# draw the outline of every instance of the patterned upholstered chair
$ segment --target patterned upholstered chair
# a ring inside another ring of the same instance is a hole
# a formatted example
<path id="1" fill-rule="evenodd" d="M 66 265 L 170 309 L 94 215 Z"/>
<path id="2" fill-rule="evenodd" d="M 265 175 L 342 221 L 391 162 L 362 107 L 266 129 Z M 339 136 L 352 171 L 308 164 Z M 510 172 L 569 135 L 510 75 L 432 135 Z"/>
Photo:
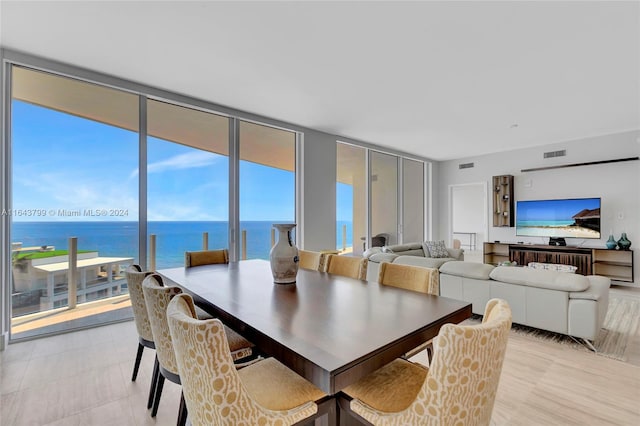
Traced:
<path id="1" fill-rule="evenodd" d="M 349 256 L 342 256 L 333 254 L 329 254 L 326 260 L 326 267 L 325 271 L 329 273 L 349 277 L 362 280 L 366 280 L 368 259 Z"/>
<path id="2" fill-rule="evenodd" d="M 193 301 L 189 295 L 179 295 L 170 302 L 167 313 L 169 326 L 174 344 L 178 366 L 181 375 L 184 395 L 191 423 L 195 426 L 226 425 L 233 426 L 238 424 L 255 425 L 290 425 L 319 415 L 317 402 L 328 399 L 325 393 L 271 357 L 239 370 L 234 369 L 223 325 L 218 319 L 198 320 L 194 318 Z"/>
<path id="3" fill-rule="evenodd" d="M 378 282 L 381 284 L 405 289 L 428 294 L 439 295 L 439 273 L 437 269 L 431 268 L 407 265 L 384 262 L 380 264 Z"/>
<path id="4" fill-rule="evenodd" d="M 228 264 L 229 260 L 228 249 L 218 249 L 216 250 L 192 251 L 185 252 L 185 268 L 214 264 Z M 254 345 L 239 334 L 227 328 L 227 336 L 230 340 L 230 346 L 236 351 L 243 349 L 243 357 L 248 357 L 253 355 L 253 351 Z M 209 319 L 214 317 L 198 306 L 195 306 L 197 319 Z"/>
<path id="5" fill-rule="evenodd" d="M 181 384 L 176 361 L 173 344 L 168 326 L 166 313 L 169 302 L 174 296 L 181 293 L 181 289 L 177 287 L 164 286 L 162 279 L 158 274 L 153 273 L 145 278 L 142 285 L 147 309 L 156 347 L 156 357 L 153 376 L 153 399 L 151 416 L 155 417 L 157 413 L 165 379 L 169 380 L 177 384 Z M 181 396 L 178 417 L 178 425 L 185 425 L 187 415 L 183 396 Z"/>
<path id="6" fill-rule="evenodd" d="M 436 339 L 434 357 L 429 369 L 402 359 L 397 359 L 343 390 L 339 397 L 340 410 L 376 425 L 489 425 L 511 326 L 511 309 L 505 300 L 493 299 L 487 303 L 482 324 L 470 326 L 446 324 L 442 327 Z"/>
<path id="7" fill-rule="evenodd" d="M 217 250 L 191 251 L 185 252 L 185 267 L 191 267 L 204 265 L 211 264 L 216 264 L 229 263 L 229 255 L 227 249 L 219 249 Z"/>
<path id="8" fill-rule="evenodd" d="M 139 336 L 139 342 L 132 375 L 132 381 L 136 380 L 144 348 L 148 348 L 155 349 L 151 327 L 149 322 L 142 286 L 143 279 L 151 272 L 143 272 L 141 266 L 133 264 L 126 269 L 125 274 L 133 312 L 135 325 Z"/>
<path id="9" fill-rule="evenodd" d="M 322 263 L 322 258 L 325 256 L 324 253 L 313 251 L 303 250 L 299 250 L 299 267 L 305 269 L 318 271 Z"/>
<path id="10" fill-rule="evenodd" d="M 142 285 L 147 309 L 156 347 L 156 364 L 154 368 L 153 389 L 152 417 L 156 416 L 165 380 L 168 379 L 177 384 L 181 383 L 176 361 L 174 349 L 167 322 L 166 310 L 170 300 L 176 295 L 182 293 L 181 288 L 164 286 L 162 279 L 158 274 L 152 274 L 145 278 Z M 252 349 L 245 346 L 246 340 L 230 329 L 226 329 L 227 343 L 230 359 L 242 361 L 252 355 Z M 178 424 L 185 424 L 186 412 L 183 399 L 181 398 L 178 420 Z"/>

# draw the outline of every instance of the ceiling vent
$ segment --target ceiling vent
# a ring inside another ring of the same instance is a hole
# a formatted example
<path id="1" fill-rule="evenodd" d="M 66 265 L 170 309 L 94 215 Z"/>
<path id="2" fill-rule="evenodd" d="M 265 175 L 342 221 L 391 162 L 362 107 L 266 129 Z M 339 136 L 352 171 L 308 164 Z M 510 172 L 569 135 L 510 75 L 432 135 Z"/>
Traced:
<path id="1" fill-rule="evenodd" d="M 566 156 L 566 150 L 561 150 L 557 151 L 546 152 L 543 154 L 543 158 L 548 159 L 546 158 L 550 158 L 561 157 Z"/>
<path id="2" fill-rule="evenodd" d="M 472 168 L 474 167 L 474 163 L 472 161 L 471 163 L 467 163 L 459 164 L 459 169 L 465 169 Z"/>

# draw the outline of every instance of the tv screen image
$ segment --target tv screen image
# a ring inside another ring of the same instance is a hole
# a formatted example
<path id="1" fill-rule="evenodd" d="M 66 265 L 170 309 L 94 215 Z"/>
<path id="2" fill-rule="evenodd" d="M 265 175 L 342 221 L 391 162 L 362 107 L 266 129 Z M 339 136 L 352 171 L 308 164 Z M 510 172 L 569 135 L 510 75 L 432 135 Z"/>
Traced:
<path id="1" fill-rule="evenodd" d="M 516 201 L 516 236 L 563 238 L 601 239 L 600 224 L 600 212 L 601 202 L 600 198 L 581 198 L 577 199 L 566 199 L 544 200 Z"/>

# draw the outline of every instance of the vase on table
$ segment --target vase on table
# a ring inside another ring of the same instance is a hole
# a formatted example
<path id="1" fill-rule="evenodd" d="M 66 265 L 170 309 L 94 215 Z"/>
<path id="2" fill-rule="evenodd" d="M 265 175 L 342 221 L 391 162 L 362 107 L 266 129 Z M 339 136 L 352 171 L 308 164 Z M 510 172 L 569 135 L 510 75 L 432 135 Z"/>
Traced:
<path id="1" fill-rule="evenodd" d="M 612 234 L 610 234 L 609 238 L 606 242 L 606 247 L 611 250 L 616 248 L 618 244 L 614 238 Z"/>
<path id="2" fill-rule="evenodd" d="M 623 232 L 620 239 L 619 239 L 617 243 L 620 249 L 623 250 L 629 250 L 632 241 L 628 240 L 626 232 Z"/>
<path id="3" fill-rule="evenodd" d="M 297 224 L 274 224 L 273 227 L 277 229 L 279 234 L 277 243 L 272 248 L 270 252 L 270 264 L 275 284 L 284 284 L 295 283 L 298 270 L 298 249 L 292 241 L 291 232 Z"/>

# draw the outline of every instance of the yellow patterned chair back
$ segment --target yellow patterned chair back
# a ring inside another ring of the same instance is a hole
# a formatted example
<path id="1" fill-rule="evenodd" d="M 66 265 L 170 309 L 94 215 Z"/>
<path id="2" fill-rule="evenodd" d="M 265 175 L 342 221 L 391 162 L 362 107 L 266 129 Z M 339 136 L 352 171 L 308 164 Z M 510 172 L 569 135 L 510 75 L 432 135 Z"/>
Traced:
<path id="1" fill-rule="evenodd" d="M 125 272 L 125 276 L 130 297 L 135 323 L 139 338 L 138 347 L 131 379 L 132 381 L 136 380 L 143 353 L 145 347 L 155 349 L 154 341 L 143 292 L 142 287 L 142 283 L 144 279 L 151 272 L 143 272 L 139 265 L 134 264 L 127 267 Z"/>
<path id="2" fill-rule="evenodd" d="M 378 282 L 381 284 L 405 289 L 428 294 L 439 295 L 439 271 L 434 268 L 421 267 L 384 262 L 380 264 Z"/>
<path id="3" fill-rule="evenodd" d="M 368 259 L 349 256 L 345 256 L 330 254 L 326 260 L 326 272 L 329 273 L 353 278 L 362 280 L 366 280 L 368 261 Z"/>
<path id="4" fill-rule="evenodd" d="M 138 334 L 142 338 L 153 343 L 153 336 L 149 320 L 142 287 L 142 283 L 145 277 L 151 273 L 149 272 L 143 272 L 139 265 L 131 265 L 125 270 L 125 275 L 130 296 L 132 308 L 134 316 L 134 320 Z"/>
<path id="5" fill-rule="evenodd" d="M 349 387 L 345 390 L 349 395 L 360 394 L 359 399 L 355 397 L 350 401 L 350 410 L 375 425 L 490 425 L 491 418 L 512 320 L 511 309 L 505 300 L 493 299 L 487 303 L 482 324 L 466 326 L 450 324 L 445 324 L 441 329 L 434 343 L 435 348 L 434 356 L 429 369 L 421 375 L 426 378 L 418 388 L 417 397 L 402 410 L 396 412 L 382 411 L 375 408 L 379 400 L 381 406 L 389 403 L 389 398 L 406 398 L 407 382 L 418 375 L 421 368 L 403 360 L 394 361 L 396 367 L 406 364 L 410 373 L 405 375 L 408 380 L 400 380 L 395 389 L 380 389 L 381 386 L 371 386 L 377 380 L 362 381 L 366 385 L 352 387 L 355 391 L 349 394 Z M 381 376 L 377 371 L 371 376 Z M 368 404 L 361 402 L 368 399 Z"/>
<path id="6" fill-rule="evenodd" d="M 153 333 L 158 361 L 163 368 L 171 373 L 178 375 L 178 370 L 172 341 L 168 326 L 166 313 L 169 302 L 174 296 L 181 293 L 181 289 L 177 287 L 167 287 L 162 284 L 162 279 L 159 275 L 154 273 L 145 278 L 142 286 L 152 331 Z"/>
<path id="7" fill-rule="evenodd" d="M 324 255 L 323 253 L 319 252 L 304 250 L 299 250 L 299 267 L 305 269 L 318 271 L 322 262 L 320 261 Z"/>
<path id="8" fill-rule="evenodd" d="M 174 340 L 178 365 L 182 383 L 184 396 L 192 425 L 199 426 L 228 425 L 291 425 L 316 414 L 317 406 L 313 401 L 319 397 L 325 397 L 323 393 L 298 376 L 293 382 L 297 383 L 289 392 L 293 397 L 277 388 L 281 381 L 268 374 L 268 367 L 280 366 L 275 369 L 283 378 L 282 382 L 287 384 L 291 383 L 286 373 L 296 375 L 270 357 L 237 371 L 230 356 L 223 324 L 217 319 L 199 320 L 194 318 L 193 309 L 193 301 L 189 295 L 184 294 L 174 298 L 169 305 L 167 313 L 170 330 Z M 276 406 L 266 407 L 260 403 L 248 392 L 252 389 L 262 389 L 261 394 L 268 395 L 267 400 L 274 401 Z"/>
<path id="9" fill-rule="evenodd" d="M 216 264 L 229 263 L 229 255 L 227 249 L 220 249 L 216 250 L 192 251 L 185 252 L 185 267 L 192 267 L 211 264 Z"/>

